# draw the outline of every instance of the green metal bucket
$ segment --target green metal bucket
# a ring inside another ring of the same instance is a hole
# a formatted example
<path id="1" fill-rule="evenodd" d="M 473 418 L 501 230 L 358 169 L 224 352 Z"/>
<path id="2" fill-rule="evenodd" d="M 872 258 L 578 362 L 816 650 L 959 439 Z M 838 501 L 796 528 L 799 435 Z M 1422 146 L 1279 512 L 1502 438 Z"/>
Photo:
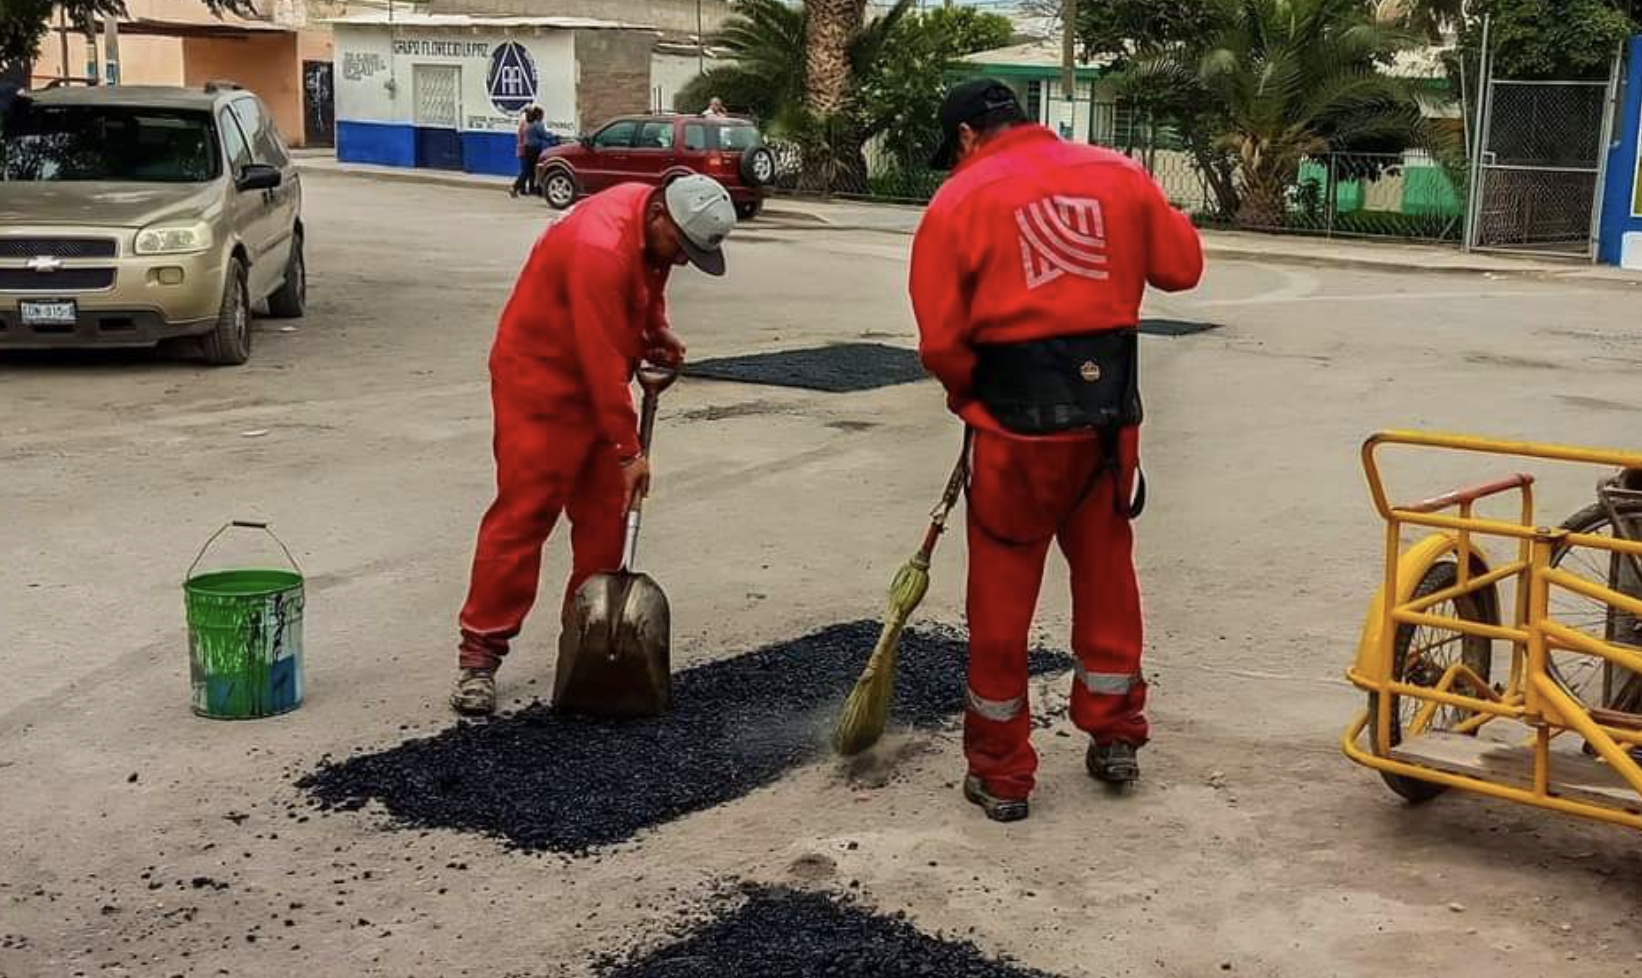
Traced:
<path id="1" fill-rule="evenodd" d="M 298 708 L 303 698 L 303 615 L 305 600 L 303 576 L 288 548 L 264 524 L 238 521 L 224 526 L 208 540 L 188 572 L 183 585 L 188 629 L 193 711 L 200 716 L 221 719 L 250 719 L 278 715 Z M 195 573 L 202 558 L 219 537 L 232 528 L 261 530 L 276 540 L 291 565 L 290 569 L 239 568 Z"/>

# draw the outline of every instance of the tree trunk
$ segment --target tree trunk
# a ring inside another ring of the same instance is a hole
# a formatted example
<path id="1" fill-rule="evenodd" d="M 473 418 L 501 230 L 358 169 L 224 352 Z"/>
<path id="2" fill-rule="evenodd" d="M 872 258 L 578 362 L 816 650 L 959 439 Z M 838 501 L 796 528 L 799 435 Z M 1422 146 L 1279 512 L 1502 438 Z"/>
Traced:
<path id="1" fill-rule="evenodd" d="M 1237 224 L 1246 227 L 1275 229 L 1283 227 L 1285 222 L 1287 181 L 1281 167 L 1264 164 L 1244 169 L 1240 203 L 1237 213 Z"/>
<path id="2" fill-rule="evenodd" d="M 806 108 L 815 116 L 825 118 L 837 115 L 846 107 L 850 85 L 849 47 L 864 25 L 865 0 L 805 0 L 807 14 L 806 37 Z"/>

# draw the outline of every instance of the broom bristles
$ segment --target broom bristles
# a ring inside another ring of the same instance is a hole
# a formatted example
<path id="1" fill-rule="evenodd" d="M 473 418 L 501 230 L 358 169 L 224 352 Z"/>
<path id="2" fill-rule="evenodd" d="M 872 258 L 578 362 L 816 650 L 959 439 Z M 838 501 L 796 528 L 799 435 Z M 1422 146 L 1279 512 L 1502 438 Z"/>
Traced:
<path id="1" fill-rule="evenodd" d="M 899 639 L 905 625 L 905 616 L 895 613 L 884 624 L 878 640 L 863 672 L 847 699 L 833 737 L 834 748 L 841 755 L 850 756 L 866 750 L 880 739 L 887 724 L 892 698 Z"/>

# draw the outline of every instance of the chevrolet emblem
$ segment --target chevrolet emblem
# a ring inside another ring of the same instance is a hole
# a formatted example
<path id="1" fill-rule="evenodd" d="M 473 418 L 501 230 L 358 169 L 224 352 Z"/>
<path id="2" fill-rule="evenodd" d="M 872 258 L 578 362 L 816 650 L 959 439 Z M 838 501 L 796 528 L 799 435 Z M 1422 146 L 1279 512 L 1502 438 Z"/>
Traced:
<path id="1" fill-rule="evenodd" d="M 1079 370 L 1081 378 L 1086 382 L 1092 383 L 1098 381 L 1102 376 L 1102 371 L 1098 363 L 1091 360 L 1083 363 Z"/>
<path id="2" fill-rule="evenodd" d="M 28 260 L 24 265 L 25 269 L 38 273 L 53 273 L 62 269 L 64 264 L 61 259 L 51 256 L 37 256 Z"/>

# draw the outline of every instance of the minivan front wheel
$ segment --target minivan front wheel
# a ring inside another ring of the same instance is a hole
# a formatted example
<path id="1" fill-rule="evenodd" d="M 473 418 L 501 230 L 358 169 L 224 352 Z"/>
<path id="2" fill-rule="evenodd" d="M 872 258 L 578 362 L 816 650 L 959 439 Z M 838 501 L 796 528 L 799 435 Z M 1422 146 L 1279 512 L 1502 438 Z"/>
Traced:
<path id="1" fill-rule="evenodd" d="M 248 360 L 251 348 L 251 314 L 244 264 L 237 259 L 230 259 L 225 277 L 224 293 L 215 328 L 202 337 L 200 347 L 203 360 L 212 365 L 240 365 Z"/>
<path id="2" fill-rule="evenodd" d="M 554 169 L 546 174 L 542 183 L 542 189 L 548 204 L 555 209 L 563 210 L 569 207 L 575 202 L 577 191 L 574 179 L 562 169 Z"/>
<path id="3" fill-rule="evenodd" d="M 294 236 L 283 285 L 268 299 L 268 311 L 273 317 L 294 319 L 304 316 L 306 301 L 306 273 L 303 237 L 300 233 Z"/>

